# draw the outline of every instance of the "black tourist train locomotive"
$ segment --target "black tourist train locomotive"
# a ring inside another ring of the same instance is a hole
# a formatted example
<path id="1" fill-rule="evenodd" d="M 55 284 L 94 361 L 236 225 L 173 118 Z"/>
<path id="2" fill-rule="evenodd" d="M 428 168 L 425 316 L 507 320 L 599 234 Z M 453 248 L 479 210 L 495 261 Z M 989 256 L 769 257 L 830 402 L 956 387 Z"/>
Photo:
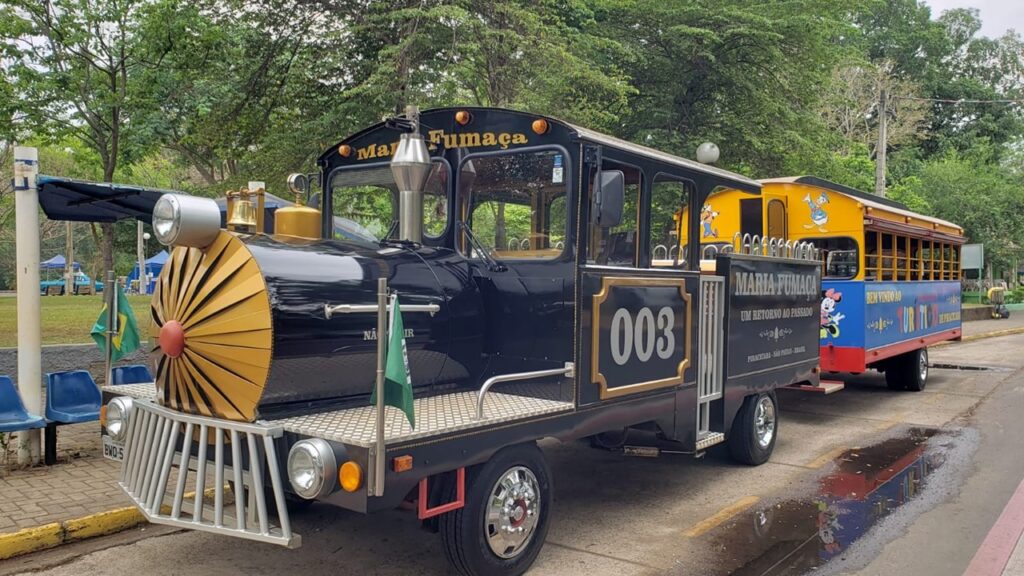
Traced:
<path id="1" fill-rule="evenodd" d="M 151 343 L 156 384 L 106 387 L 105 442 L 123 449 L 122 486 L 151 521 L 297 547 L 287 508 L 295 502 L 315 500 L 367 513 L 413 503 L 422 522 L 441 533 L 450 563 L 463 574 L 520 574 L 531 565 L 543 544 L 552 508 L 550 472 L 536 441 L 590 439 L 599 446 L 650 455 L 663 448 L 696 454 L 724 442 L 737 459 L 753 466 L 769 459 L 779 430 L 776 387 L 817 382 L 820 266 L 812 245 L 757 245 L 702 261 L 698 243 L 683 247 L 672 260 L 652 258 L 652 246 L 699 235 L 699 210 L 713 190 L 728 188 L 759 194 L 760 184 L 747 178 L 546 117 L 501 109 L 467 108 L 409 111 L 347 138 L 319 157 L 319 173 L 289 179 L 306 206 L 277 209 L 273 232 L 265 230 L 260 190 L 229 193 L 226 230 L 214 201 L 167 193 L 157 202 L 151 217 L 157 237 L 174 248 L 153 294 Z M 402 411 L 384 404 L 383 383 L 387 312 L 402 311 L 416 427 Z M 309 181 L 319 181 L 320 194 L 310 194 Z"/>

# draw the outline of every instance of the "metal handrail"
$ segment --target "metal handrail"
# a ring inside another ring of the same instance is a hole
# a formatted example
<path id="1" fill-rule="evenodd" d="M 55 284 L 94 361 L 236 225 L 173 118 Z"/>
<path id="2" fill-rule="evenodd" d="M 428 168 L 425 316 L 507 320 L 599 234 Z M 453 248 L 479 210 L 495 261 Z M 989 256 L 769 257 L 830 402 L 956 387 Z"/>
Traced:
<path id="1" fill-rule="evenodd" d="M 325 316 L 328 320 L 335 314 L 364 313 L 377 313 L 380 308 L 380 304 L 346 304 L 334 305 L 324 304 L 324 310 Z M 440 311 L 440 306 L 436 304 L 401 304 L 400 309 L 403 313 L 408 312 L 427 312 L 432 316 Z M 392 306 L 388 303 L 386 311 L 390 311 Z"/>
<path id="2" fill-rule="evenodd" d="M 572 377 L 575 365 L 571 362 L 567 362 L 564 368 L 505 374 L 493 376 L 484 382 L 479 391 L 478 396 L 476 420 L 483 419 L 484 398 L 486 394 L 493 385 L 503 382 L 525 380 L 560 375 L 565 375 Z"/>

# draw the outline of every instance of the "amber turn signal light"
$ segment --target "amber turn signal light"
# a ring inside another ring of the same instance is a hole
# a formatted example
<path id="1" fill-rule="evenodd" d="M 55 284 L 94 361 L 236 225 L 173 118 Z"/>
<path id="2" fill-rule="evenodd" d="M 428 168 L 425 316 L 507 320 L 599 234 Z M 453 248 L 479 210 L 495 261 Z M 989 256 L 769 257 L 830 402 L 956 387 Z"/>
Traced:
<path id="1" fill-rule="evenodd" d="M 338 151 L 341 156 L 346 158 L 350 156 L 352 151 L 350 146 L 346 144 L 339 145 Z"/>
<path id="2" fill-rule="evenodd" d="M 107 423 L 107 406 L 103 405 L 100 409 L 99 414 L 99 421 L 101 425 L 105 427 Z"/>
<path id="3" fill-rule="evenodd" d="M 393 470 L 396 472 L 404 472 L 413 469 L 413 457 L 410 455 L 401 455 L 403 456 L 398 456 L 393 459 Z"/>
<path id="4" fill-rule="evenodd" d="M 466 125 L 471 121 L 472 117 L 469 111 L 461 110 L 455 113 L 455 120 L 458 124 L 462 125 Z"/>
<path id="5" fill-rule="evenodd" d="M 544 119 L 538 119 L 533 121 L 531 127 L 534 132 L 539 135 L 545 134 L 548 130 L 549 126 L 548 122 Z"/>
<path id="6" fill-rule="evenodd" d="M 347 461 L 339 468 L 339 481 L 342 488 L 348 492 L 354 492 L 360 488 L 362 484 L 362 480 L 363 472 L 359 464 L 353 461 Z"/>

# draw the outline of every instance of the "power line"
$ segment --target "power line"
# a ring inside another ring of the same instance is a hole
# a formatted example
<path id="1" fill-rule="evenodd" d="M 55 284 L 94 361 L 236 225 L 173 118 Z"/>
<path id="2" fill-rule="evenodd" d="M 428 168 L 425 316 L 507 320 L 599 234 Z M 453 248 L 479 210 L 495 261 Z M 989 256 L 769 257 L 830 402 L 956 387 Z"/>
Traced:
<path id="1" fill-rule="evenodd" d="M 907 100 L 923 101 L 940 103 L 963 104 L 1020 104 L 1024 103 L 1024 99 L 993 99 L 989 100 L 975 99 L 953 99 L 931 98 L 909 96 L 891 95 L 892 98 Z"/>

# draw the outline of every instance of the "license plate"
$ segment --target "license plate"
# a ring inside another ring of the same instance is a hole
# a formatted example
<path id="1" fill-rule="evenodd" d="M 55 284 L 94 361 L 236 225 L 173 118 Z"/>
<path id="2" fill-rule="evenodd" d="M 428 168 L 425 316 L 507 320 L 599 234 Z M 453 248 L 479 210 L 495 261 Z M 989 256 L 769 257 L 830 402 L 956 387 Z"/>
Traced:
<path id="1" fill-rule="evenodd" d="M 106 458 L 118 461 L 122 461 L 124 456 L 123 454 L 124 448 L 123 443 L 117 442 L 107 435 L 102 435 L 102 440 L 103 456 Z"/>

